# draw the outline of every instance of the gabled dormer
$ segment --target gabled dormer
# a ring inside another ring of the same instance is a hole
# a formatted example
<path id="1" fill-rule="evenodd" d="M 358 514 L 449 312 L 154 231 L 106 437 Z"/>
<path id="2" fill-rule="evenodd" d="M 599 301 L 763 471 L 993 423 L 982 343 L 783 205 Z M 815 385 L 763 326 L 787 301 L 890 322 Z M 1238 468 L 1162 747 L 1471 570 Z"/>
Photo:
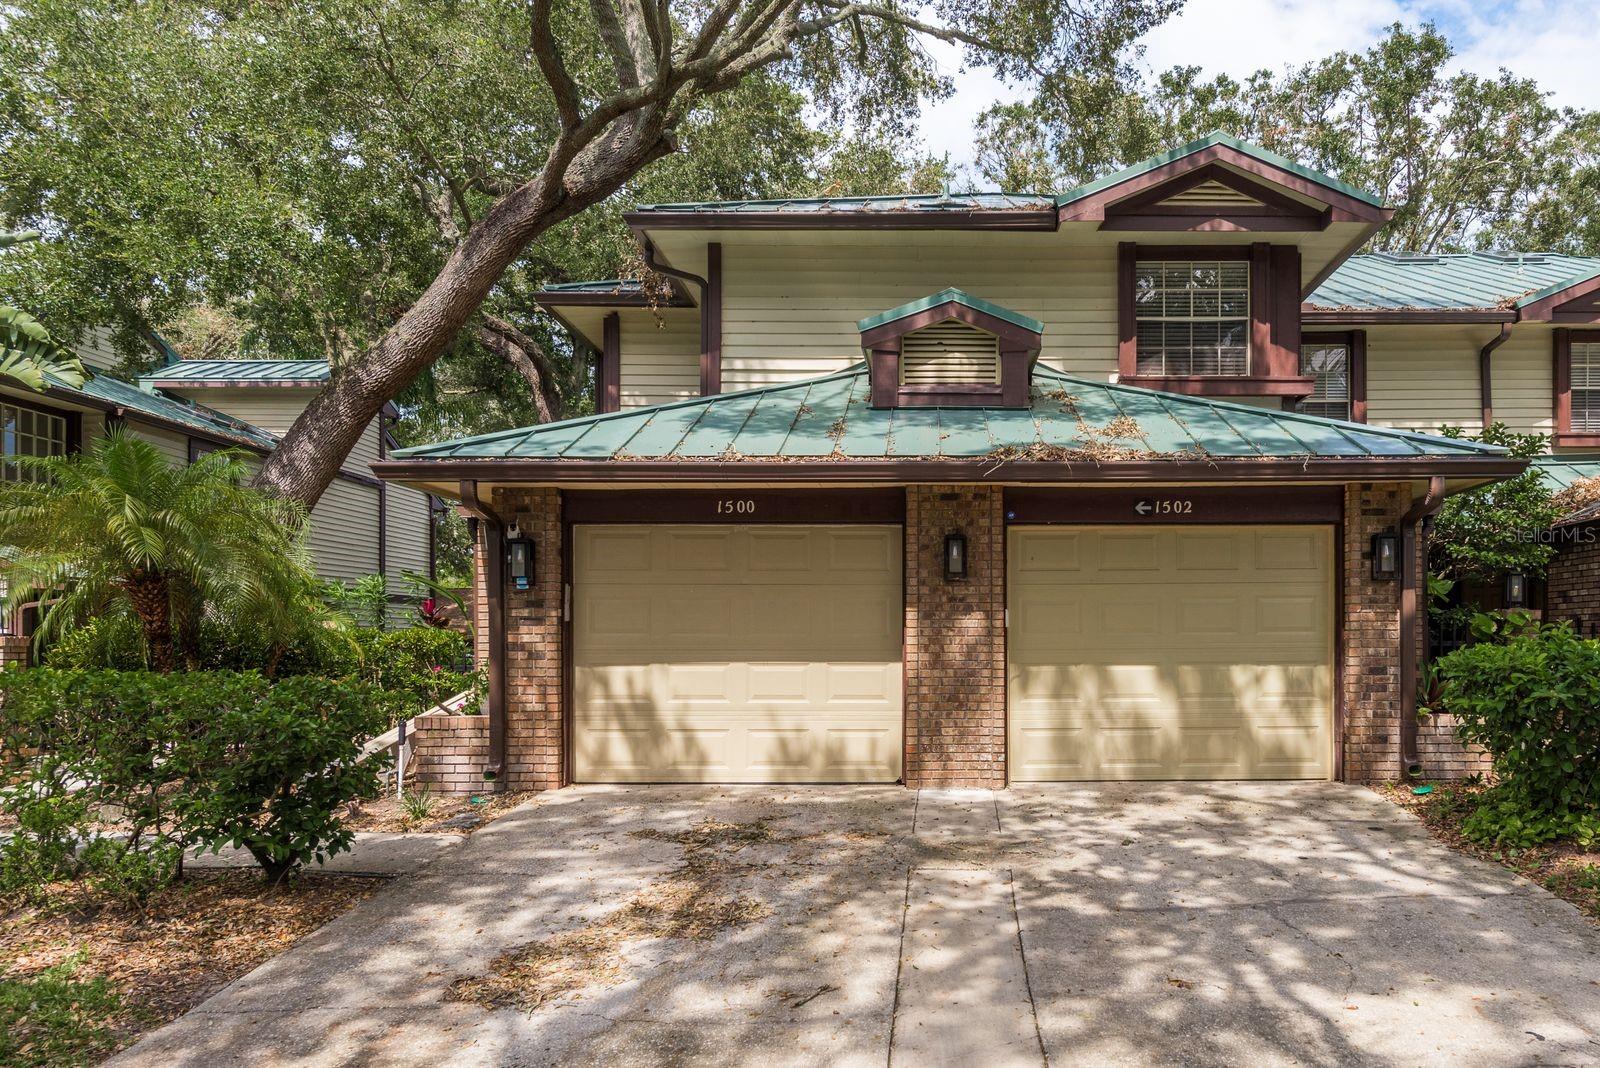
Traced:
<path id="1" fill-rule="evenodd" d="M 869 360 L 872 407 L 881 408 L 922 406 L 1024 408 L 1029 406 L 1032 369 L 1041 348 L 1043 326 L 1039 321 L 956 289 L 950 288 L 859 321 L 861 344 Z"/>

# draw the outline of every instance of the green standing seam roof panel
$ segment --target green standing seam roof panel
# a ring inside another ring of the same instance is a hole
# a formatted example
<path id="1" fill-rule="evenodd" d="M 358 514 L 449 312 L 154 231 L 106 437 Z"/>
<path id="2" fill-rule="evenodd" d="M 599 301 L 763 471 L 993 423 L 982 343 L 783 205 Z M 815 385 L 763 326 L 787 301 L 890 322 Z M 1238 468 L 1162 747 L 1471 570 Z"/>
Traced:
<path id="1" fill-rule="evenodd" d="M 106 402 L 205 434 L 224 438 L 263 449 L 271 449 L 278 443 L 275 436 L 253 425 L 191 402 L 170 398 L 103 374 L 93 374 L 81 386 L 75 387 L 52 375 L 45 376 L 51 386 L 66 393 L 79 395 L 90 401 Z"/>
<path id="2" fill-rule="evenodd" d="M 140 379 L 141 383 L 152 381 L 170 382 L 174 381 L 189 382 L 199 385 L 221 382 L 257 382 L 265 384 L 306 383 L 312 384 L 326 382 L 330 376 L 330 366 L 325 360 L 291 360 L 246 359 L 242 360 L 181 360 L 162 367 Z"/>
<path id="3" fill-rule="evenodd" d="M 1600 478 L 1600 457 L 1556 456 L 1544 456 L 1533 459 L 1532 465 L 1540 474 L 1542 481 L 1554 492 L 1559 492 L 1584 479 Z"/>
<path id="4" fill-rule="evenodd" d="M 948 288 L 937 293 L 912 301 L 858 321 L 858 330 L 864 332 L 879 326 L 949 303 L 955 303 L 998 318 L 1041 335 L 1045 327 L 1041 321 L 967 293 L 957 288 Z"/>
<path id="5" fill-rule="evenodd" d="M 1520 307 L 1600 274 L 1600 259 L 1553 253 L 1506 253 L 1484 252 L 1431 255 L 1386 252 L 1355 255 L 1342 263 L 1305 301 L 1313 307 L 1388 310 L 1508 310 Z"/>
<path id="6" fill-rule="evenodd" d="M 1031 409 L 971 408 L 871 409 L 866 368 L 859 365 L 841 373 L 755 390 L 579 419 L 395 451 L 395 459 L 509 458 L 595 460 L 618 458 L 716 457 L 728 452 L 743 459 L 825 457 L 837 454 L 847 458 L 981 458 L 1002 447 L 1026 450 L 1039 445 L 1075 450 L 1111 444 L 1153 455 L 1203 454 L 1218 457 L 1318 458 L 1505 455 L 1504 449 L 1479 443 L 1077 378 L 1037 366 Z M 1138 428 L 1135 436 L 1111 438 L 1104 429 L 1124 416 Z"/>

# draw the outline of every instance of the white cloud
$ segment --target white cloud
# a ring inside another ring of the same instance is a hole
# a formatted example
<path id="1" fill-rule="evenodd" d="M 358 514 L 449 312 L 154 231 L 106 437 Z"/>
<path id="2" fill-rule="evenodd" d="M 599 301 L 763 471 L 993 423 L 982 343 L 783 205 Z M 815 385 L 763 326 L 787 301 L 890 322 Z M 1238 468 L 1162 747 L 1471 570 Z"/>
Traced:
<path id="1" fill-rule="evenodd" d="M 1332 6 L 1325 0 L 1189 0 L 1181 13 L 1146 36 L 1144 65 L 1154 72 L 1178 65 L 1198 65 L 1207 73 L 1244 77 L 1261 68 L 1278 70 L 1318 59 L 1341 49 L 1362 49 L 1377 41 L 1390 23 L 1436 22 L 1458 51 L 1455 67 L 1489 77 L 1503 67 L 1520 76 L 1534 78 L 1562 105 L 1600 109 L 1600 79 L 1594 68 L 1600 52 L 1600 23 L 1593 0 L 1370 0 L 1347 0 Z M 970 165 L 973 159 L 973 127 L 976 116 L 993 103 L 1026 98 L 1027 87 L 1005 85 L 984 69 L 960 71 L 961 50 L 935 42 L 929 49 L 945 73 L 955 79 L 956 94 L 948 100 L 923 106 L 920 125 L 928 149 L 948 153 L 957 165 Z"/>

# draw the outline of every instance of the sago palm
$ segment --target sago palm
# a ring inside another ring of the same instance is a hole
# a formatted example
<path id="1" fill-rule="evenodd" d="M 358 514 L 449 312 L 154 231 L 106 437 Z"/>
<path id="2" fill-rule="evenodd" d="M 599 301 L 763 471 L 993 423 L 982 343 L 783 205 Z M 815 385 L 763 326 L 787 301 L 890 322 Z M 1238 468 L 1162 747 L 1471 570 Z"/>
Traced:
<path id="1" fill-rule="evenodd" d="M 38 635 L 43 641 L 94 615 L 130 609 L 139 622 L 152 668 L 167 672 L 175 666 L 175 636 L 195 633 L 203 613 L 251 626 L 270 636 L 289 630 L 312 593 L 312 574 L 303 542 L 304 512 L 296 506 L 243 485 L 249 473 L 242 455 L 232 451 L 213 452 L 184 467 L 172 467 L 154 446 L 119 429 L 97 442 L 88 453 L 69 457 L 11 458 L 29 480 L 0 485 L 0 542 L 10 610 L 37 599 L 45 604 Z"/>

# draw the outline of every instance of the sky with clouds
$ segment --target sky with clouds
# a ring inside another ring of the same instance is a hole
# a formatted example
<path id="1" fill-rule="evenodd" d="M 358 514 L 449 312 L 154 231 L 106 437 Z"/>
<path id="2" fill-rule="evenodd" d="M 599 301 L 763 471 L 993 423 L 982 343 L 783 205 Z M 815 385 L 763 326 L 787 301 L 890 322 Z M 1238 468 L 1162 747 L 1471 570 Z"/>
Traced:
<path id="1" fill-rule="evenodd" d="M 1363 49 L 1378 40 L 1389 25 L 1398 21 L 1414 27 L 1431 20 L 1455 45 L 1457 67 L 1490 76 L 1501 67 L 1538 81 L 1560 105 L 1600 109 L 1600 78 L 1595 69 L 1600 56 L 1600 27 L 1595 0 L 1336 0 L 1188 0 L 1181 13 L 1145 37 L 1143 64 L 1153 72 L 1179 65 L 1198 65 L 1211 74 L 1226 73 L 1240 78 L 1264 66 L 1276 69 L 1308 62 L 1342 49 Z M 984 71 L 961 71 L 959 50 L 935 45 L 934 56 L 957 83 L 955 96 L 923 108 L 921 131 L 928 150 L 948 154 L 957 165 L 971 164 L 974 118 L 992 103 L 1026 98 L 1027 88 L 1003 84 Z"/>

